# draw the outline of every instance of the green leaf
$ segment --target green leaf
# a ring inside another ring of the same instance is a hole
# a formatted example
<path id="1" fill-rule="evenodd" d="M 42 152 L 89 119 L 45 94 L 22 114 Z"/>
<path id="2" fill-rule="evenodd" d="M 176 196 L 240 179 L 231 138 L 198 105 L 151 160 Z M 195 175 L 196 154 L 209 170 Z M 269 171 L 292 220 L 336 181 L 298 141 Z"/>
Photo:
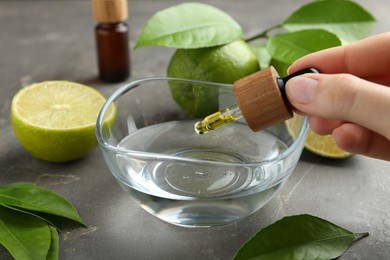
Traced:
<path id="1" fill-rule="evenodd" d="M 320 29 L 313 29 L 311 30 L 306 30 L 294 32 L 285 33 L 276 35 L 270 38 L 267 44 L 267 48 L 272 57 L 273 58 L 281 62 L 288 64 L 292 64 L 296 60 L 310 53 L 328 48 L 337 46 L 341 45 L 341 42 L 337 36 L 327 31 Z"/>
<path id="2" fill-rule="evenodd" d="M 267 45 L 262 43 L 251 43 L 250 46 L 257 57 L 259 64 L 260 69 L 264 69 L 267 68 L 270 64 L 271 58 L 272 58 L 267 49 Z"/>
<path id="3" fill-rule="evenodd" d="M 52 226 L 59 230 L 60 230 L 60 222 L 58 217 L 53 215 L 40 212 L 30 211 L 20 208 L 11 206 L 6 204 L 0 203 L 0 205 L 5 207 L 11 210 L 19 211 L 19 212 L 31 215 L 31 216 L 39 218 L 47 223 Z"/>
<path id="4" fill-rule="evenodd" d="M 27 214 L 11 210 L 0 205 L 0 242 L 10 253 L 15 259 L 45 259 L 50 246 L 50 242 L 51 236 L 50 229 L 46 222 L 40 219 Z"/>
<path id="5" fill-rule="evenodd" d="M 142 46 L 155 45 L 163 46 L 173 48 L 196 48 L 216 46 L 228 43 L 242 38 L 243 33 L 240 26 L 234 19 L 224 12 L 212 6 L 199 3 L 184 3 L 160 11 L 151 17 L 148 21 L 136 43 L 135 48 L 138 48 Z"/>
<path id="6" fill-rule="evenodd" d="M 333 259 L 338 257 L 356 240 L 369 234 L 367 233 L 357 234 L 340 227 L 323 219 L 305 214 L 301 215 L 286 217 L 276 222 L 261 230 L 245 244 L 238 252 L 234 259 L 236 260 L 247 259 L 270 259 L 281 260 L 286 259 L 290 260 L 297 259 Z"/>
<path id="7" fill-rule="evenodd" d="M 56 228 L 49 225 L 50 230 L 51 234 L 51 240 L 50 247 L 47 254 L 46 259 L 49 260 L 56 260 L 58 259 L 59 243 L 59 237 L 58 232 Z"/>
<path id="8" fill-rule="evenodd" d="M 15 183 L 3 186 L 0 186 L 0 204 L 5 204 L 14 207 L 20 208 L 26 210 L 36 211 L 51 214 L 69 219 L 81 224 L 85 225 L 74 207 L 65 199 L 59 195 L 54 192 L 40 187 L 34 184 L 30 183 Z"/>
<path id="9" fill-rule="evenodd" d="M 289 67 L 292 64 L 287 64 L 279 61 L 275 59 L 271 59 L 270 63 L 271 67 L 272 65 L 278 73 L 280 77 L 286 77 L 288 75 L 287 71 Z"/>
<path id="10" fill-rule="evenodd" d="M 327 30 L 339 36 L 344 42 L 352 42 L 358 40 L 367 36 L 375 22 L 375 18 L 361 6 L 355 2 L 344 0 L 324 0 L 320 1 L 314 1 L 303 6 L 292 14 L 283 22 L 284 28 L 290 31 L 296 31 L 306 29 L 314 29 L 314 28 Z"/>

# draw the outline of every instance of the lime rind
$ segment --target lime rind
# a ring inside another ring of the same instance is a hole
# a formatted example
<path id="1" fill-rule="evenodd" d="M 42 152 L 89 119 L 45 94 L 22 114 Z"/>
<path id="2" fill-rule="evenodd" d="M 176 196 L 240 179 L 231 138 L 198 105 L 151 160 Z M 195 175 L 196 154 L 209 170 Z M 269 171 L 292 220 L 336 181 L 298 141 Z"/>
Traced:
<path id="1" fill-rule="evenodd" d="M 345 151 L 338 147 L 335 141 L 332 136 L 323 136 L 315 134 L 309 127 L 309 129 L 304 147 L 309 151 L 317 155 L 328 158 L 339 159 L 348 158 L 354 154 Z M 294 139 L 296 138 L 299 132 L 299 127 L 301 124 L 304 116 L 300 116 L 295 114 L 293 118 L 286 121 L 287 130 Z"/>
<path id="2" fill-rule="evenodd" d="M 180 78 L 204 81 L 217 83 L 232 84 L 237 80 L 258 71 L 259 67 L 258 61 L 256 56 L 248 44 L 242 40 L 238 40 L 224 45 L 214 47 L 194 49 L 180 49 L 176 50 L 171 59 L 167 69 L 167 76 L 175 78 Z M 177 104 L 189 113 L 197 117 L 204 117 L 219 110 L 220 109 L 219 98 L 220 95 L 218 87 L 196 83 L 173 82 L 169 82 L 172 95 Z"/>

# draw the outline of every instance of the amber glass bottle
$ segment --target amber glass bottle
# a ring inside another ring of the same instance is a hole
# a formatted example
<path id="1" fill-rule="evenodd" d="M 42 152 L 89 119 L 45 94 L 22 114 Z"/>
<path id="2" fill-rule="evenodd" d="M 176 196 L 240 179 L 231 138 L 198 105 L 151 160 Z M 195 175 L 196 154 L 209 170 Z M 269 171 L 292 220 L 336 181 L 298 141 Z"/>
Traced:
<path id="1" fill-rule="evenodd" d="M 128 31 L 128 26 L 125 21 L 128 17 L 127 0 L 92 0 L 92 6 L 94 19 L 98 22 L 95 28 L 95 35 L 97 56 L 98 62 L 99 76 L 103 81 L 110 82 L 120 82 L 126 80 L 130 75 L 130 57 Z"/>

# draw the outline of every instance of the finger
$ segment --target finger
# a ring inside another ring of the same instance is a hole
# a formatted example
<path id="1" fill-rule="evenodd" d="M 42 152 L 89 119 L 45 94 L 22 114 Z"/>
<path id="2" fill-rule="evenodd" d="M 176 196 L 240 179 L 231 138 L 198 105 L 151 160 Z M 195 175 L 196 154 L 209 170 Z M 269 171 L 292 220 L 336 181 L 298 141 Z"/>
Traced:
<path id="1" fill-rule="evenodd" d="M 375 83 L 383 85 L 390 86 L 390 73 L 388 74 L 377 76 L 365 77 L 364 79 Z"/>
<path id="2" fill-rule="evenodd" d="M 390 160 L 390 141 L 384 137 L 371 131 L 371 130 L 365 128 L 354 124 L 349 123 L 345 123 L 339 127 L 334 130 L 333 135 L 337 145 L 342 149 L 349 152 L 368 156 L 380 159 Z"/>
<path id="3" fill-rule="evenodd" d="M 331 118 L 336 120 L 352 122 L 374 131 L 390 140 L 390 119 L 389 115 L 390 107 L 390 88 L 360 79 L 349 74 L 337 74 L 333 75 L 313 74 L 306 74 L 304 75 L 295 77 L 289 80 L 286 85 L 286 93 L 289 100 L 293 107 L 307 114 L 327 118 Z"/>
<path id="4" fill-rule="evenodd" d="M 316 134 L 323 135 L 329 135 L 338 127 L 343 124 L 343 121 L 328 119 L 323 118 L 321 117 L 313 116 L 309 116 L 309 123 L 311 128 Z"/>
<path id="5" fill-rule="evenodd" d="M 289 73 L 292 73 L 304 68 L 313 67 L 317 69 L 322 73 L 332 74 L 339 73 L 349 73 L 364 78 L 387 74 L 388 75 L 390 67 L 390 51 L 390 32 L 388 32 L 367 38 L 347 45 L 331 48 L 307 55 L 295 61 L 289 69 Z"/>
<path id="6" fill-rule="evenodd" d="M 299 115 L 304 116 L 308 115 L 307 114 L 295 108 L 293 108 L 294 112 Z"/>

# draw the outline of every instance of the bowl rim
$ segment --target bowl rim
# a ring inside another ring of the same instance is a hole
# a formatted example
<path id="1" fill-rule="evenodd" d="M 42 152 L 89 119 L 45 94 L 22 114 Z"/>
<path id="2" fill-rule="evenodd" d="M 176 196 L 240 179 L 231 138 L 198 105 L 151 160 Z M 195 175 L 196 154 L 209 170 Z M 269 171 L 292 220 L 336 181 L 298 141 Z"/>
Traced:
<path id="1" fill-rule="evenodd" d="M 141 83 L 149 81 L 157 81 L 161 80 L 168 81 L 168 80 L 181 81 L 204 84 L 222 86 L 231 87 L 233 84 L 220 83 L 196 80 L 171 77 L 157 76 L 155 77 L 149 77 L 136 80 L 121 86 L 109 96 L 99 112 L 96 123 L 96 129 L 95 134 L 100 147 L 123 155 L 130 155 L 133 157 L 164 160 L 173 160 L 177 161 L 198 163 L 228 166 L 255 166 L 272 164 L 280 161 L 286 158 L 295 151 L 297 147 L 300 143 L 305 141 L 309 126 L 307 116 L 304 116 L 303 125 L 298 135 L 290 146 L 284 151 L 277 156 L 270 159 L 257 162 L 247 163 L 240 163 L 222 162 L 200 159 L 196 159 L 158 153 L 146 152 L 119 148 L 108 143 L 103 136 L 102 132 L 104 117 L 111 104 L 132 89 L 138 87 Z"/>

